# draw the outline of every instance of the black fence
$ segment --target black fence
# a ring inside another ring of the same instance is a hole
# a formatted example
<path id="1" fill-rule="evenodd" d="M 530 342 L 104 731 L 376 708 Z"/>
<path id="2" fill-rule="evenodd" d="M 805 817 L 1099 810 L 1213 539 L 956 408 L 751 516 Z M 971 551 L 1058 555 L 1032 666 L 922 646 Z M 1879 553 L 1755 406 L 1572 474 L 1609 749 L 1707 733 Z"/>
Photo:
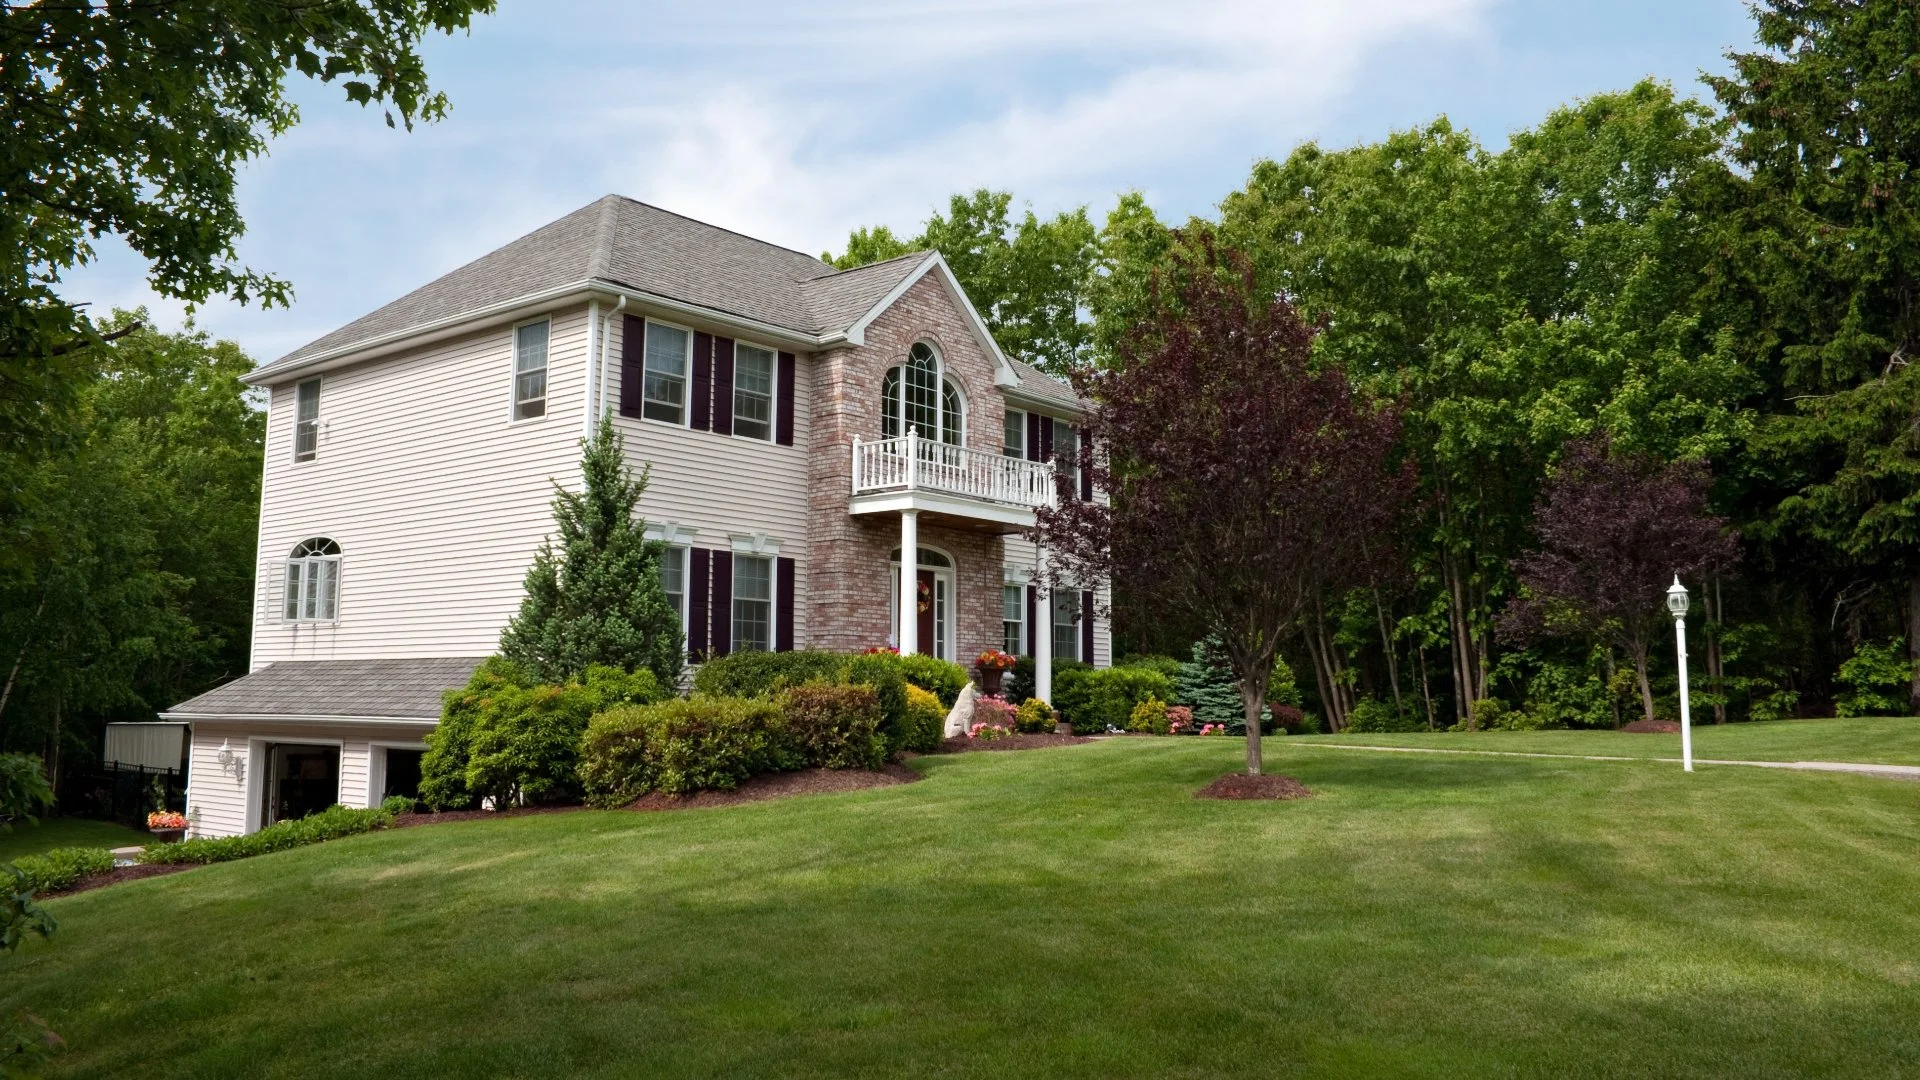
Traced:
<path id="1" fill-rule="evenodd" d="M 186 774 L 180 769 L 163 769 L 109 761 L 94 770 L 66 772 L 61 776 L 57 793 L 56 812 L 66 816 L 115 821 L 144 829 L 147 813 L 158 808 L 185 812 L 186 805 Z"/>

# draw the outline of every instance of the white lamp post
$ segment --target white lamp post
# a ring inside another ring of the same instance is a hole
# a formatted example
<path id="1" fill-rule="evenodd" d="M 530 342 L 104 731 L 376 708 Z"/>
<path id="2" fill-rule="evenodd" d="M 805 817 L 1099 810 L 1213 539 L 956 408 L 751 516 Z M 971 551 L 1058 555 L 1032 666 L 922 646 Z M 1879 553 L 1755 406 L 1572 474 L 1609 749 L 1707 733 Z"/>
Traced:
<path id="1" fill-rule="evenodd" d="M 1680 723 L 1684 771 L 1693 772 L 1691 749 L 1688 668 L 1684 618 L 1689 606 L 1688 592 L 1680 583 L 1676 574 L 1673 583 L 1667 592 L 1667 604 L 1675 619 L 1678 672 Z"/>

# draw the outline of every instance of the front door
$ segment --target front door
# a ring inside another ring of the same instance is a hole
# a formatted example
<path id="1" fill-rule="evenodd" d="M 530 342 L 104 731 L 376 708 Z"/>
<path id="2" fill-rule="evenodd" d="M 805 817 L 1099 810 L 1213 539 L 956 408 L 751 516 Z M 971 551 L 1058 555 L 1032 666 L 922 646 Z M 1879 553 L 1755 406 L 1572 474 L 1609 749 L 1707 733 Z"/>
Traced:
<path id="1" fill-rule="evenodd" d="M 940 655 L 940 638 L 936 607 L 938 598 L 939 582 L 934 571 L 922 568 L 917 574 L 919 584 L 917 599 L 918 624 L 917 635 L 920 648 L 929 654 Z"/>
<path id="2" fill-rule="evenodd" d="M 339 801 L 340 746 L 273 744 L 268 750 L 264 825 L 287 820 L 295 820 L 326 809 Z"/>

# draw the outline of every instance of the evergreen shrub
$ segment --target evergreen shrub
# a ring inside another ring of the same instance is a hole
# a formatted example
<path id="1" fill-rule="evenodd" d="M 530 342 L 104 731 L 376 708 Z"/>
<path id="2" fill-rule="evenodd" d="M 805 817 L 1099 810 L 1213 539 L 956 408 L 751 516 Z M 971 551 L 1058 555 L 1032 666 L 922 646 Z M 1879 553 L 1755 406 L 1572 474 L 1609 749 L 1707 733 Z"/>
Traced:
<path id="1" fill-rule="evenodd" d="M 786 652 L 741 651 L 706 661 L 698 668 L 693 681 L 693 691 L 706 695 L 743 697 L 771 696 L 789 687 L 813 681 L 841 681 L 850 659 L 848 655 L 824 650 L 799 650 Z"/>
<path id="2" fill-rule="evenodd" d="M 1029 696 L 1018 708 L 1015 714 L 1014 723 L 1018 732 L 1039 734 L 1055 732 L 1059 719 L 1059 713 L 1045 702 Z"/>
<path id="3" fill-rule="evenodd" d="M 910 684 L 905 688 L 906 702 L 901 749 L 923 753 L 936 749 L 943 738 L 947 709 L 934 693 L 917 685 Z"/>
<path id="4" fill-rule="evenodd" d="M 1362 699 L 1355 704 L 1348 716 L 1346 731 L 1354 733 L 1400 733 L 1424 730 L 1426 725 L 1408 712 L 1396 709 L 1392 703 L 1369 697 Z"/>
<path id="5" fill-rule="evenodd" d="M 1150 668 L 1078 668 L 1056 673 L 1054 677 L 1054 704 L 1077 734 L 1101 733 L 1110 729 L 1125 731 L 1136 706 L 1150 697 L 1156 697 L 1163 701 L 1174 695 L 1171 681 L 1164 675 Z"/>

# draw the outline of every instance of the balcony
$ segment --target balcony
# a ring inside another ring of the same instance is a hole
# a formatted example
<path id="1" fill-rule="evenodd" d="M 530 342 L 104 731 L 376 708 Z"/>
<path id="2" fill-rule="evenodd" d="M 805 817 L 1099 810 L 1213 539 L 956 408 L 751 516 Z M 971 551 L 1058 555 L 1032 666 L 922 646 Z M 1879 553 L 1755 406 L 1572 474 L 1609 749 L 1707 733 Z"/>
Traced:
<path id="1" fill-rule="evenodd" d="M 923 439 L 911 430 L 907 436 L 870 442 L 854 438 L 850 512 L 856 514 L 919 510 L 991 527 L 994 532 L 1033 525 L 1033 510 L 1054 505 L 1056 491 L 1053 464 L 1026 460 Z"/>

